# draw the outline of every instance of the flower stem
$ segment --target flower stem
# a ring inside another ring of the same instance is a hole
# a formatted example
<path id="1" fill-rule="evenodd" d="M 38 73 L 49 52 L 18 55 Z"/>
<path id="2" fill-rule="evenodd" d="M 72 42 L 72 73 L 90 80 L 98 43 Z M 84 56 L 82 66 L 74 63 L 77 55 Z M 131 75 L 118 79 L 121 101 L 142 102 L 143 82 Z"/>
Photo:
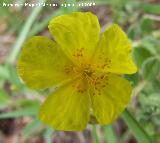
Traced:
<path id="1" fill-rule="evenodd" d="M 93 125 L 92 128 L 92 136 L 94 143 L 100 143 L 98 136 L 97 131 L 96 125 Z"/>

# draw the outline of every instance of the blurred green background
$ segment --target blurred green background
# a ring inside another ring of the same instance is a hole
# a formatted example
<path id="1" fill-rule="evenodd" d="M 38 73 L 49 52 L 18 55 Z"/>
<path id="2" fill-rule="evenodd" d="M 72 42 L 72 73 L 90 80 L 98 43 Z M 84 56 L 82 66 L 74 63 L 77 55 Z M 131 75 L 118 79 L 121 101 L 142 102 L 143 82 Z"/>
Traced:
<path id="1" fill-rule="evenodd" d="M 53 1 L 45 0 L 34 1 L 24 0 L 2 0 L 0 3 L 0 143 L 160 143 L 160 28 L 160 0 L 87 0 L 51 0 Z M 35 35 L 43 35 L 51 37 L 47 28 L 48 22 L 55 16 L 71 12 L 73 11 L 90 11 L 98 16 L 101 26 L 101 30 L 104 31 L 106 27 L 112 23 L 118 23 L 126 32 L 133 44 L 133 57 L 139 69 L 138 73 L 133 75 L 125 76 L 132 84 L 134 88 L 132 100 L 122 115 L 112 125 L 102 126 L 89 124 L 86 130 L 82 132 L 60 132 L 50 128 L 41 123 L 37 118 L 37 114 L 39 107 L 48 94 L 49 90 L 43 91 L 33 91 L 21 83 L 17 75 L 16 68 L 16 60 L 23 43 L 27 37 Z M 13 6 L 7 7 L 3 7 L 3 2 L 8 3 L 23 3 L 27 2 L 34 3 L 40 2 L 57 3 L 59 7 L 52 7 L 48 6 L 44 7 L 28 7 L 23 6 L 17 7 Z M 66 3 L 80 3 L 82 2 L 95 2 L 97 6 L 85 7 L 63 7 L 59 4 Z"/>

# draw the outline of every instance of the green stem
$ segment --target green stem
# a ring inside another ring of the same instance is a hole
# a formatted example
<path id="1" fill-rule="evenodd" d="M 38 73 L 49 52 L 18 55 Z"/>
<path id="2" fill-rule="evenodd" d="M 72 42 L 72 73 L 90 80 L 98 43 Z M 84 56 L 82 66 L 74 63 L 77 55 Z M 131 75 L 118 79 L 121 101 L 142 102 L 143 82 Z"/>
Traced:
<path id="1" fill-rule="evenodd" d="M 130 112 L 126 109 L 123 113 L 122 116 L 122 117 L 128 126 L 131 130 L 134 135 L 138 141 L 140 143 L 153 143 L 153 140 L 152 139 L 145 131 L 141 126 L 135 119 Z"/>
<path id="2" fill-rule="evenodd" d="M 100 143 L 97 132 L 96 125 L 91 126 L 93 127 L 92 130 L 92 134 L 93 142 L 96 143 Z"/>
<path id="3" fill-rule="evenodd" d="M 113 126 L 112 125 L 108 125 L 104 127 L 105 139 L 107 143 L 117 143 L 115 134 L 113 128 Z"/>
<path id="4" fill-rule="evenodd" d="M 52 136 L 54 131 L 53 129 L 48 127 L 46 130 L 44 135 L 45 143 L 51 143 L 53 138 Z"/>

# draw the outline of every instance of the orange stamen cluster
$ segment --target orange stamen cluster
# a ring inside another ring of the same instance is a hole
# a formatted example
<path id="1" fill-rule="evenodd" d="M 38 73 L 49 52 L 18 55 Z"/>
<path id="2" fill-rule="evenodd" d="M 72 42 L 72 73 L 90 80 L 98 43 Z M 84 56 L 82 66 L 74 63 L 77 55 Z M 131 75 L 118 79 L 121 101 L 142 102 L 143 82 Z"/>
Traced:
<path id="1" fill-rule="evenodd" d="M 108 85 L 108 77 L 110 73 L 110 72 L 103 74 L 105 73 L 97 73 L 96 70 L 97 68 L 102 70 L 110 68 L 111 62 L 112 61 L 108 59 L 104 59 L 100 56 L 99 58 L 100 60 L 101 61 L 94 65 L 90 64 L 86 64 L 84 60 L 78 60 L 78 66 L 70 65 L 66 65 L 64 69 L 66 74 L 73 76 L 75 75 L 80 77 L 81 81 L 80 83 L 76 85 L 71 85 L 76 88 L 79 93 L 82 93 L 86 91 L 88 89 L 86 88 L 88 85 L 94 88 L 93 96 L 94 95 L 101 95 L 101 93 L 102 89 Z M 83 50 L 84 52 L 84 48 L 80 48 L 82 49 L 77 49 L 73 56 L 78 59 L 84 55 Z M 82 82 L 86 82 L 84 83 L 82 85 Z"/>
<path id="2" fill-rule="evenodd" d="M 78 74 L 79 73 L 77 68 L 73 65 L 69 64 L 68 64 L 64 66 L 64 69 L 65 73 L 72 76 Z"/>
<path id="3" fill-rule="evenodd" d="M 93 95 L 97 94 L 95 95 L 101 95 L 101 93 L 102 89 L 108 85 L 109 84 L 108 81 L 108 77 L 110 73 L 108 72 L 109 73 L 98 75 L 100 76 L 97 75 L 93 76 L 91 82 L 90 80 L 90 85 L 92 85 L 94 89 Z"/>

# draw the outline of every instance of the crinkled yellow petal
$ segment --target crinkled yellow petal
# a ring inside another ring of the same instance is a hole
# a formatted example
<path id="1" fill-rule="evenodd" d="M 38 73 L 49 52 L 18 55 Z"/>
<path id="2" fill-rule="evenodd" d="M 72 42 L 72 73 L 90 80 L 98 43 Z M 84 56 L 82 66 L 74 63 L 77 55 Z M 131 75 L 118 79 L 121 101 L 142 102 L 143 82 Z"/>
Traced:
<path id="1" fill-rule="evenodd" d="M 98 46 L 96 50 L 95 57 L 95 61 L 102 63 L 105 61 L 110 60 L 111 62 L 109 65 L 109 69 L 106 65 L 105 70 L 106 70 L 113 73 L 120 74 L 132 74 L 136 72 L 137 70 L 137 68 L 133 62 L 131 54 L 131 43 L 127 37 L 127 36 L 123 31 L 117 24 L 114 24 L 108 28 L 102 35 Z"/>
<path id="2" fill-rule="evenodd" d="M 40 36 L 34 36 L 26 41 L 23 47 L 19 57 L 17 65 L 18 73 L 27 86 L 31 87 L 32 88 L 41 89 L 50 87 L 68 78 L 67 74 L 65 74 L 64 68 L 65 64 L 71 63 L 70 62 L 63 54 L 54 42 L 46 37 Z"/>
<path id="3" fill-rule="evenodd" d="M 68 131 L 76 131 L 83 130 L 86 126 L 89 119 L 89 118 L 90 98 L 89 93 L 86 91 L 82 93 L 77 91 L 77 88 L 81 86 L 80 85 L 79 81 L 75 81 L 71 83 L 64 85 L 63 86 L 58 88 L 55 92 L 50 95 L 41 107 L 39 115 L 40 120 L 41 120 L 48 125 L 49 125 L 55 129 L 59 130 Z"/>
<path id="4" fill-rule="evenodd" d="M 131 97 L 131 93 L 132 89 L 131 86 L 128 81 L 116 75 L 110 74 L 107 81 L 108 85 L 102 89 L 101 90 L 101 94 L 96 94 L 92 96 L 93 111 L 97 120 L 100 124 L 108 124 L 114 121 L 122 112 L 125 108 L 129 102 Z"/>
<path id="5" fill-rule="evenodd" d="M 89 12 L 75 12 L 73 13 L 60 16 L 57 17 L 50 21 L 49 26 L 48 26 L 51 33 L 56 41 L 62 48 L 67 55 L 72 58 L 73 61 L 75 57 L 81 58 L 80 57 L 82 51 L 82 56 L 86 58 L 85 61 L 93 52 L 94 48 L 99 40 L 100 27 L 99 25 L 98 18 L 93 14 Z"/>

